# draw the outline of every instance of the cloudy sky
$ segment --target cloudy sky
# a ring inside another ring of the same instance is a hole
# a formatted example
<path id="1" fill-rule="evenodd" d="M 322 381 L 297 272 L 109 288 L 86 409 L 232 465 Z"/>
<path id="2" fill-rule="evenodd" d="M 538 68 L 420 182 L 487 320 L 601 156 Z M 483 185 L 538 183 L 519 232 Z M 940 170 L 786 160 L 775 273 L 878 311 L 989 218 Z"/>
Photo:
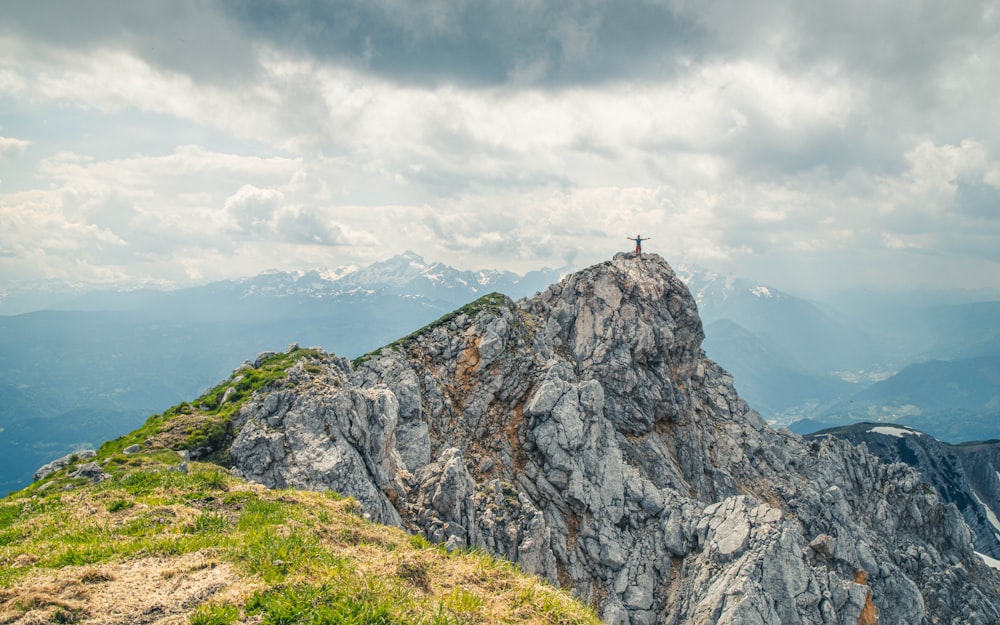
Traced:
<path id="1" fill-rule="evenodd" d="M 395 0 L 132 2 L 14 0 L 0 5 L 0 285 L 54 277 L 78 282 L 189 284 L 259 272 L 373 262 L 408 249 L 461 268 L 580 267 L 629 248 L 625 236 L 650 236 L 647 248 L 675 263 L 693 263 L 754 278 L 797 292 L 817 292 L 854 285 L 1000 287 L 1000 1 L 853 0 L 814 2 L 795 0 Z"/>

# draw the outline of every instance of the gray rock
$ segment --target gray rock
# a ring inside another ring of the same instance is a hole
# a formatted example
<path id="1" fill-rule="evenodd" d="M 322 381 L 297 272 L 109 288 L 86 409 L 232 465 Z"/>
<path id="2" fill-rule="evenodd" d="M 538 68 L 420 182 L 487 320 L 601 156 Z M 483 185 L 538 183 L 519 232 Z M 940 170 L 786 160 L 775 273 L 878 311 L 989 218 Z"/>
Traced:
<path id="1" fill-rule="evenodd" d="M 920 474 L 921 484 L 913 483 L 913 488 L 933 488 L 941 501 L 955 505 L 974 534 L 976 551 L 1000 560 L 1000 491 L 1000 443 L 993 441 L 972 444 L 952 445 L 937 440 L 923 432 L 892 424 L 862 423 L 832 430 L 829 435 L 845 439 L 857 445 L 865 445 L 866 449 L 887 463 L 903 462 L 915 468 Z M 810 439 L 817 439 L 827 435 L 812 435 Z"/>
<path id="2" fill-rule="evenodd" d="M 96 451 L 91 449 L 77 451 L 66 455 L 50 462 L 37 469 L 33 475 L 33 480 L 38 481 L 60 470 L 73 462 L 96 457 Z"/>
<path id="3" fill-rule="evenodd" d="M 110 475 L 104 471 L 98 463 L 94 462 L 90 462 L 82 465 L 74 471 L 68 474 L 69 477 L 76 478 L 84 478 L 89 479 L 95 483 L 108 479 Z"/>
<path id="4" fill-rule="evenodd" d="M 138 453 L 141 451 L 141 446 L 137 444 L 133 444 L 126 447 L 121 452 L 126 455 L 130 455 Z"/>
<path id="5" fill-rule="evenodd" d="M 385 349 L 354 370 L 332 355 L 320 374 L 297 368 L 294 386 L 249 398 L 235 420 L 234 472 L 267 485 L 339 490 L 358 499 L 372 519 L 417 531 L 451 548 L 476 547 L 507 558 L 597 604 L 607 623 L 852 624 L 876 607 L 882 624 L 1000 622 L 1000 580 L 972 550 L 973 535 L 957 510 L 923 487 L 917 473 L 902 464 L 884 464 L 868 451 L 837 440 L 806 441 L 787 431 L 773 431 L 735 392 L 731 376 L 705 357 L 700 345 L 703 333 L 694 299 L 666 263 L 653 253 L 638 259 L 626 254 L 569 276 L 533 298 L 484 307 L 475 315 L 458 315 L 407 339 L 398 349 Z"/>

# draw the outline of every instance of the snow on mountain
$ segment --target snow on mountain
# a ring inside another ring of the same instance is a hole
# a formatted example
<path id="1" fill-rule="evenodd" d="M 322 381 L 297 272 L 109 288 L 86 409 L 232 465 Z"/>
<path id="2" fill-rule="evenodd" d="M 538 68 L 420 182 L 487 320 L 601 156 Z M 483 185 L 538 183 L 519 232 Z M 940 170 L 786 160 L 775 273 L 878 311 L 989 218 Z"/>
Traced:
<path id="1" fill-rule="evenodd" d="M 900 438 L 907 436 L 920 436 L 924 435 L 923 433 L 907 428 L 892 426 L 876 426 L 869 429 L 869 432 Z"/>
<path id="2" fill-rule="evenodd" d="M 512 272 L 492 269 L 475 271 L 460 270 L 440 262 L 428 262 L 412 251 L 409 251 L 361 268 L 357 265 L 292 272 L 271 271 L 239 281 L 245 297 L 253 296 L 327 298 L 345 295 L 373 294 L 415 297 L 459 303 L 464 303 L 491 291 L 498 291 L 515 298 L 528 295 L 558 278 L 558 272 L 545 268 L 522 277 Z"/>
<path id="3" fill-rule="evenodd" d="M 707 320 L 714 319 L 715 308 L 725 305 L 735 305 L 750 298 L 757 299 L 782 299 L 789 297 L 779 290 L 735 276 L 723 274 L 691 265 L 680 265 L 676 273 L 691 292 Z"/>

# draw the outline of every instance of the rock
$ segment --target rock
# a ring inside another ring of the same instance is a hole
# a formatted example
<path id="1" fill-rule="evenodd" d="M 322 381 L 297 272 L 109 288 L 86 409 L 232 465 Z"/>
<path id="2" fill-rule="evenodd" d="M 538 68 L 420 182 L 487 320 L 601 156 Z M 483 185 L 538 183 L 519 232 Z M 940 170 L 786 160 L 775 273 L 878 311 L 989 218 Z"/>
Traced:
<path id="1" fill-rule="evenodd" d="M 357 499 L 374 521 L 404 526 L 450 548 L 472 547 L 490 551 L 595 603 L 608 623 L 853 624 L 877 614 L 880 624 L 1000 622 L 1000 580 L 972 551 L 973 536 L 957 510 L 923 487 L 918 474 L 903 464 L 885 464 L 866 450 L 836 439 L 807 441 L 787 431 L 774 431 L 736 394 L 731 376 L 706 357 L 701 348 L 703 332 L 693 297 L 658 255 L 623 255 L 576 273 L 528 300 L 481 300 L 477 313 L 450 317 L 367 359 L 355 370 L 336 356 L 325 356 L 322 374 L 296 368 L 294 385 L 247 399 L 234 420 L 233 472 L 269 486 L 338 490 Z M 853 576 L 861 568 L 869 573 L 863 583 Z"/>
<path id="2" fill-rule="evenodd" d="M 37 469 L 33 475 L 34 481 L 38 481 L 43 479 L 49 475 L 56 472 L 70 464 L 77 461 L 96 457 L 96 451 L 91 449 L 87 449 L 71 453 L 50 462 Z"/>
<path id="3" fill-rule="evenodd" d="M 133 444 L 126 447 L 121 452 L 126 455 L 130 455 L 138 453 L 141 451 L 141 446 L 137 444 Z"/>
<path id="4" fill-rule="evenodd" d="M 821 534 L 811 541 L 808 546 L 815 555 L 827 558 L 833 557 L 835 549 L 836 539 L 827 534 Z"/>
<path id="5" fill-rule="evenodd" d="M 90 462 L 81 466 L 74 471 L 68 474 L 68 477 L 75 478 L 84 478 L 89 479 L 95 483 L 108 479 L 111 475 L 104 471 L 98 463 L 94 462 Z"/>
<path id="6" fill-rule="evenodd" d="M 969 527 L 975 534 L 975 550 L 996 559 L 1000 559 L 1000 481 L 1000 442 L 990 441 L 972 444 L 952 445 L 939 441 L 924 433 L 910 428 L 871 423 L 863 423 L 832 430 L 827 434 L 847 440 L 856 445 L 864 444 L 867 450 L 887 463 L 904 462 L 918 471 L 921 480 L 911 480 L 906 484 L 910 490 L 932 488 L 942 502 L 955 504 Z M 808 438 L 816 440 L 822 437 L 814 434 Z"/>
<path id="7" fill-rule="evenodd" d="M 270 351 L 266 351 L 258 354 L 252 364 L 252 368 L 256 369 L 260 368 L 263 363 L 270 358 L 278 354 L 276 352 Z"/>

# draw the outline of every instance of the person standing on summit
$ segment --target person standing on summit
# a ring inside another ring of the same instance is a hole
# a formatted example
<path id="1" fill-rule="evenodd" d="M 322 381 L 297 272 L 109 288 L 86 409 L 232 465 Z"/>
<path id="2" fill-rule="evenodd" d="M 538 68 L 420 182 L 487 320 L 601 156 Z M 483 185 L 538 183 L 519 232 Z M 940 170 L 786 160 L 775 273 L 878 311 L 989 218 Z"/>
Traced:
<path id="1" fill-rule="evenodd" d="M 635 241 L 636 245 L 635 250 L 635 254 L 637 257 L 641 255 L 642 251 L 641 246 L 643 240 L 649 240 L 649 238 L 643 239 L 640 235 L 636 234 L 638 235 L 634 238 L 630 237 L 625 237 L 629 240 Z"/>

